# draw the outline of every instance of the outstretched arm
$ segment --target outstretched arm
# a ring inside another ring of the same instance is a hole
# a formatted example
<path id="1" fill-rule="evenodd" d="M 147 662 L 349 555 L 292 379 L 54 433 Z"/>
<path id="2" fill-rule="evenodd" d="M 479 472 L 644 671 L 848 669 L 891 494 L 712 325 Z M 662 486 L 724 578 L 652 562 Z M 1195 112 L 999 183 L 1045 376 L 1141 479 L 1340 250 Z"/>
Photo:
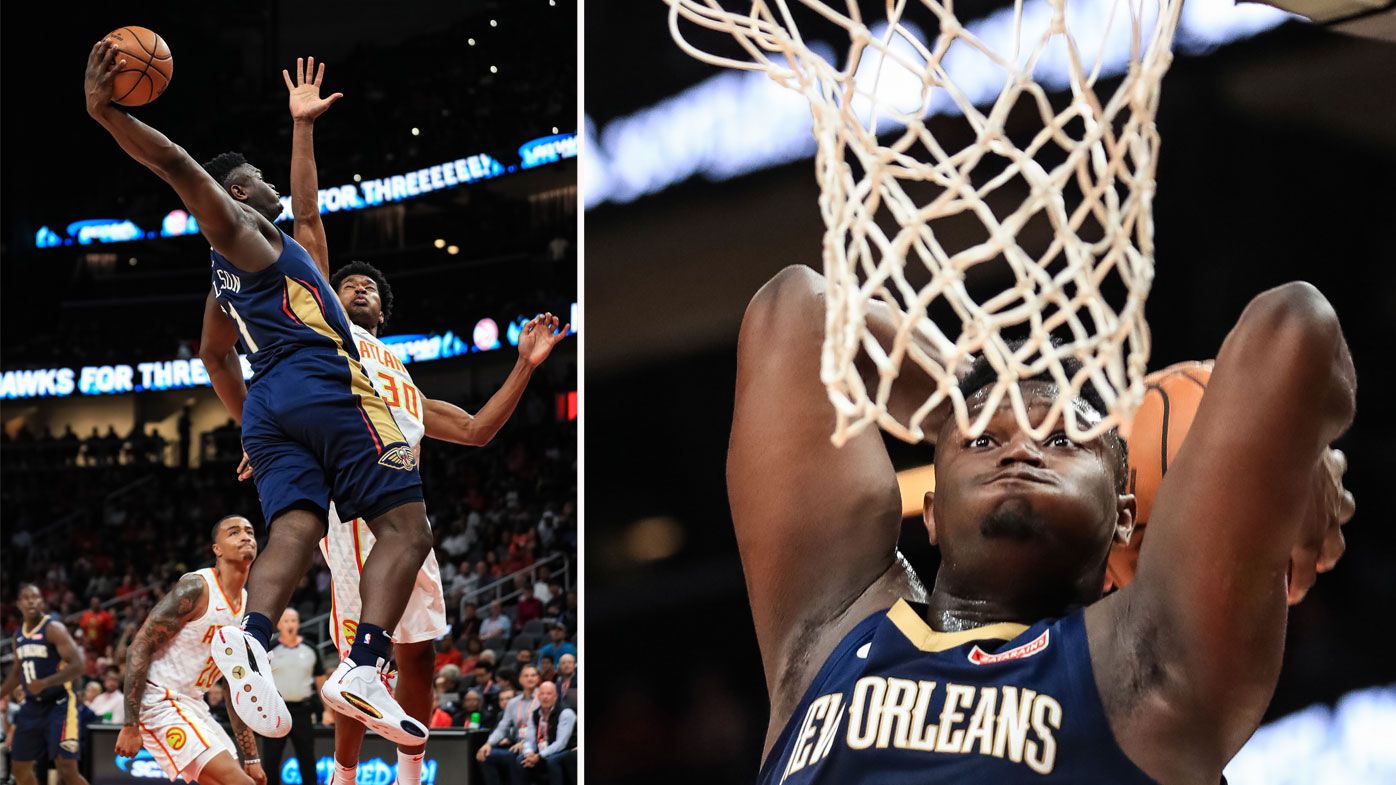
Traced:
<path id="1" fill-rule="evenodd" d="M 206 299 L 199 353 L 216 394 L 239 426 L 242 421 L 242 410 L 247 391 L 240 360 L 236 351 L 238 335 L 236 325 L 220 308 L 211 290 Z"/>
<path id="2" fill-rule="evenodd" d="M 330 277 L 327 243 L 318 203 L 318 176 L 314 154 L 313 128 L 315 119 L 344 94 L 335 93 L 321 100 L 319 93 L 324 73 L 323 61 L 316 72 L 315 58 L 298 58 L 295 83 L 286 69 L 282 72 L 289 94 L 289 107 L 293 122 L 291 177 L 292 210 L 294 217 L 294 239 L 308 251 L 325 277 Z"/>
<path id="3" fill-rule="evenodd" d="M 547 358 L 553 347 L 567 335 L 570 324 L 559 327 L 559 319 L 549 312 L 531 320 L 524 325 L 519 342 L 519 359 L 503 385 L 475 415 L 444 401 L 428 399 L 424 409 L 423 423 L 427 437 L 469 446 L 482 446 L 489 443 L 513 413 L 535 369 Z"/>
<path id="4" fill-rule="evenodd" d="M 197 220 L 200 229 L 212 246 L 241 269 L 251 272 L 259 271 L 275 262 L 278 253 L 260 232 L 252 214 L 242 208 L 186 151 L 163 134 L 117 108 L 112 102 L 112 89 L 114 74 L 127 62 L 108 40 L 104 39 L 93 46 L 84 80 L 88 114 L 106 129 L 128 155 L 151 170 L 174 188 L 188 210 Z"/>
<path id="5" fill-rule="evenodd" d="M 1328 568 L 1342 551 L 1335 527 L 1352 515 L 1351 496 L 1341 488 L 1341 458 L 1327 447 L 1352 422 L 1356 376 L 1334 309 L 1314 287 L 1297 282 L 1268 291 L 1253 300 L 1225 340 L 1193 425 L 1159 490 L 1135 583 L 1088 609 L 1086 619 L 1096 679 L 1116 736 L 1128 755 L 1160 781 L 1188 781 L 1214 776 L 1258 725 L 1278 679 L 1286 620 L 1287 566 L 1296 544 L 1312 543 L 1309 567 Z"/>

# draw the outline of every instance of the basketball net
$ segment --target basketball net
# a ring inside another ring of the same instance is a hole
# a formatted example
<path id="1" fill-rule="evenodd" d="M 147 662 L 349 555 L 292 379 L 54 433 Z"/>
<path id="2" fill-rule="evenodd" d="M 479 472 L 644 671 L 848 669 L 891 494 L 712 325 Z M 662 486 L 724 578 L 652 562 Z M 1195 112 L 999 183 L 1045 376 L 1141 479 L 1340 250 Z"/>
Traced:
<path id="1" fill-rule="evenodd" d="M 819 0 L 755 0 L 746 12 L 726 12 L 716 0 L 668 0 L 670 32 L 688 54 L 714 65 L 765 72 L 777 83 L 806 97 L 811 107 L 824 234 L 823 260 L 828 289 L 821 376 L 837 413 L 836 445 L 874 423 L 906 441 L 921 441 L 929 414 L 948 400 L 962 432 L 977 437 L 1006 395 L 1021 426 L 1039 439 L 1061 426 L 1075 440 L 1090 439 L 1121 422 L 1141 401 L 1150 339 L 1142 310 L 1153 278 L 1152 199 L 1159 141 L 1154 119 L 1182 0 L 1070 0 L 1018 0 L 999 25 L 965 25 L 955 16 L 953 0 L 888 0 L 885 19 L 870 30 L 854 0 L 837 9 Z M 848 32 L 847 62 L 841 69 L 800 36 L 789 6 L 803 7 Z M 904 422 L 889 414 L 887 404 L 908 363 L 924 372 L 931 394 Z M 981 352 L 998 375 L 973 423 L 957 382 Z M 1017 381 L 1043 374 L 1053 379 L 1060 393 L 1045 419 L 1031 423 Z M 935 114 L 964 116 L 972 142 L 956 150 L 940 145 L 927 124 Z M 731 35 L 750 59 L 735 59 L 707 52 L 689 40 L 696 27 Z M 1098 423 L 1079 417 L 1071 402 L 1088 384 L 1109 409 Z M 1128 68 L 1111 94 L 1098 93 L 1102 60 L 1128 55 Z M 940 28 L 924 36 L 904 18 L 909 2 L 924 5 Z M 860 356 L 876 364 L 877 382 L 871 389 L 858 369 Z M 982 82 L 988 74 L 991 94 L 976 99 L 966 81 Z M 869 316 L 891 327 L 880 342 L 869 329 Z M 929 314 L 935 309 L 959 324 L 944 330 Z M 1072 376 L 1062 366 L 1071 357 L 1082 364 Z M 1032 243 L 1019 235 L 1032 224 L 1038 227 Z M 963 239 L 966 220 L 974 227 L 972 241 Z M 993 292 L 970 291 L 987 280 Z M 940 230 L 952 220 L 959 235 Z"/>

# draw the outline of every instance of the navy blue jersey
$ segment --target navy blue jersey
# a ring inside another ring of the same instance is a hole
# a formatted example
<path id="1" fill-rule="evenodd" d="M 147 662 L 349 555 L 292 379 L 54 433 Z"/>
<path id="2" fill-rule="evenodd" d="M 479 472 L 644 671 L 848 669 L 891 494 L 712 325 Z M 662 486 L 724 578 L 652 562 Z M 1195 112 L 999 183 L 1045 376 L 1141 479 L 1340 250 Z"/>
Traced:
<path id="1" fill-rule="evenodd" d="M 819 783 L 909 785 L 980 782 L 1001 785 L 1053 782 L 1120 785 L 1154 782 L 1124 755 L 1109 728 L 1094 681 L 1082 612 L 1028 626 L 1002 623 L 959 633 L 937 633 L 924 621 L 926 607 L 901 602 L 862 621 L 842 640 L 820 670 L 772 749 L 758 779 L 762 785 Z"/>
<path id="2" fill-rule="evenodd" d="M 356 364 L 359 358 L 347 317 L 329 283 L 305 248 L 282 231 L 283 251 L 275 263 L 260 272 L 250 273 L 241 270 L 211 248 L 213 292 L 222 310 L 237 324 L 240 344 L 254 371 L 253 385 L 280 361 L 291 355 L 349 356 Z"/>
<path id="3" fill-rule="evenodd" d="M 20 630 L 15 633 L 16 654 L 26 694 L 33 695 L 29 688 L 30 683 L 53 675 L 61 669 L 62 663 L 57 647 L 46 640 L 46 629 L 52 618 L 45 614 L 33 629 L 26 630 L 22 622 Z M 54 702 L 68 695 L 65 685 L 52 685 L 34 697 L 44 702 Z"/>

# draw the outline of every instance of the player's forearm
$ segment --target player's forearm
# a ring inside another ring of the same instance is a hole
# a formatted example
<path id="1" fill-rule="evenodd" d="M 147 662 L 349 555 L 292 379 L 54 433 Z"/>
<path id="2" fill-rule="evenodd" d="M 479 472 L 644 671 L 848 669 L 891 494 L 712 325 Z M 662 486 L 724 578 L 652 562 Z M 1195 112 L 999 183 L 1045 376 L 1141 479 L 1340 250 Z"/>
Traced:
<path id="1" fill-rule="evenodd" d="M 8 700 L 15 688 L 19 687 L 20 681 L 19 676 L 20 670 L 20 666 L 17 659 L 15 665 L 4 678 L 3 686 L 0 686 L 0 698 Z"/>
<path id="2" fill-rule="evenodd" d="M 533 374 L 534 366 L 519 358 L 508 378 L 475 415 L 447 402 L 428 398 L 422 424 L 431 438 L 472 447 L 482 447 L 489 443 L 514 413 Z"/>
<path id="3" fill-rule="evenodd" d="M 140 713 L 140 704 L 146 688 L 152 655 L 151 648 L 139 639 L 128 648 L 126 663 L 126 670 L 123 687 L 124 724 L 129 725 L 137 724 Z"/>
<path id="4" fill-rule="evenodd" d="M 241 426 L 243 406 L 247 395 L 246 384 L 243 377 L 241 363 L 235 350 L 229 350 L 220 355 L 203 356 L 206 371 L 216 394 L 234 420 Z"/>
<path id="5" fill-rule="evenodd" d="M 318 173 L 315 159 L 313 133 L 314 120 L 296 120 L 293 125 L 291 171 L 291 187 L 292 207 L 295 220 L 299 224 L 303 221 L 319 221 L 318 188 Z"/>
<path id="6" fill-rule="evenodd" d="M 84 665 L 80 652 L 78 658 L 72 662 L 65 662 L 62 668 L 57 671 L 54 677 L 54 684 L 59 685 L 68 684 L 81 676 L 84 670 Z"/>
<path id="7" fill-rule="evenodd" d="M 453 421 L 458 431 L 459 438 L 450 440 L 462 444 L 481 446 L 488 444 L 513 414 L 536 368 L 520 357 L 515 366 L 501 387 L 478 412 L 467 420 L 458 417 Z M 462 415 L 464 410 L 458 410 Z"/>
<path id="8" fill-rule="evenodd" d="M 163 178 L 169 179 L 170 173 L 181 166 L 195 164 L 184 149 L 157 130 L 111 105 L 107 104 L 88 110 L 92 117 L 108 131 L 127 154 Z"/>
<path id="9" fill-rule="evenodd" d="M 258 756 L 255 734 L 248 728 L 235 711 L 229 711 L 228 716 L 233 732 L 234 738 L 239 750 L 241 760 L 247 760 L 259 757 Z"/>

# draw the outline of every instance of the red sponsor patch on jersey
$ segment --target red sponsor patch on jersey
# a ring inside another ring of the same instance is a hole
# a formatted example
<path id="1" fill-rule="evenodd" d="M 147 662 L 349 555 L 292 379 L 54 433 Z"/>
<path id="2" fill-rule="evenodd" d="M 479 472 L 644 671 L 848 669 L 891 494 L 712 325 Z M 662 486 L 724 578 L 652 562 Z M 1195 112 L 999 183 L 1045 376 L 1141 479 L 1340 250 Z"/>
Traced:
<path id="1" fill-rule="evenodd" d="M 967 656 L 969 661 L 977 665 L 987 665 L 1012 660 L 1021 659 L 1035 655 L 1046 649 L 1049 644 L 1049 630 L 1044 630 L 1037 638 L 1027 643 L 999 653 L 989 654 L 976 645 Z"/>

